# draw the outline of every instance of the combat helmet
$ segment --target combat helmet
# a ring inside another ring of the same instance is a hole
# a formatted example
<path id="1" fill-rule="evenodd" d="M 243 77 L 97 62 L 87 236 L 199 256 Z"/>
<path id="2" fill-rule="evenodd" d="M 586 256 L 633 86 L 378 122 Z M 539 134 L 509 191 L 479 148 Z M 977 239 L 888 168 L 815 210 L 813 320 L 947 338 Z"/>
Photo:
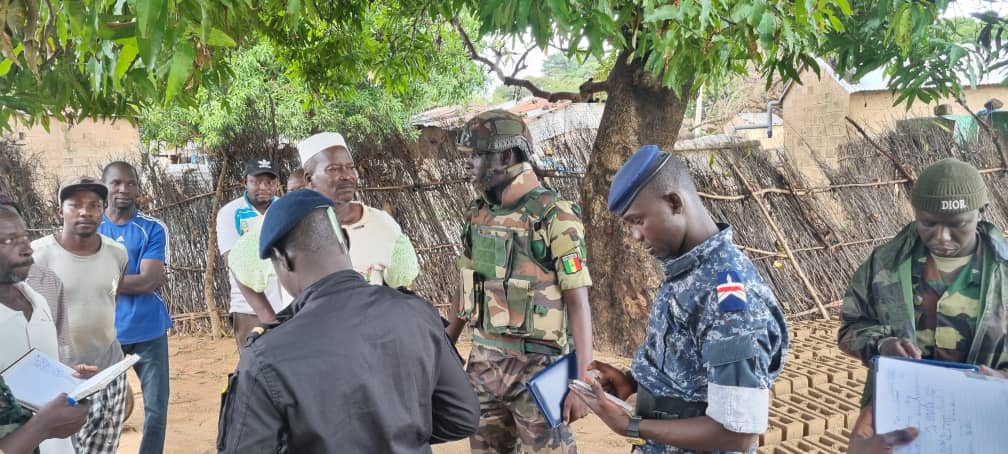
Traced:
<path id="1" fill-rule="evenodd" d="M 525 159 L 533 162 L 535 153 L 531 134 L 527 126 L 520 116 L 504 110 L 490 110 L 477 115 L 467 122 L 458 136 L 457 145 L 465 151 L 486 152 L 501 152 L 513 149 L 519 149 L 524 155 Z"/>

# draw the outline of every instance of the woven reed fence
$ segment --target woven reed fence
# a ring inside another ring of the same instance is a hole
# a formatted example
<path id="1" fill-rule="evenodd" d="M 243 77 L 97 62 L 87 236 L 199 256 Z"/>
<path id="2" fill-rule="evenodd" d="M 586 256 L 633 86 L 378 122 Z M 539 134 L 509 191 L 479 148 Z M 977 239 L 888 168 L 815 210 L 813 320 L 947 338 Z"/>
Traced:
<path id="1" fill-rule="evenodd" d="M 735 229 L 735 242 L 747 251 L 775 291 L 790 319 L 818 318 L 834 313 L 851 274 L 876 246 L 889 238 L 913 218 L 908 201 L 909 182 L 895 163 L 916 171 L 941 158 L 955 156 L 983 169 L 992 196 L 984 218 L 1004 227 L 1008 210 L 1006 167 L 989 140 L 957 147 L 944 131 L 922 128 L 888 133 L 876 139 L 876 144 L 890 154 L 891 160 L 866 141 L 855 141 L 841 150 L 839 169 L 822 166 L 831 182 L 824 186 L 810 186 L 781 151 L 760 151 L 754 142 L 696 141 L 676 147 L 691 169 L 714 220 L 731 223 Z M 170 275 L 163 292 L 176 324 L 176 333 L 227 332 L 226 314 L 229 291 L 225 268 L 217 252 L 212 228 L 217 207 L 241 195 L 245 160 L 265 155 L 282 163 L 282 182 L 296 164 L 296 152 L 266 133 L 248 133 L 235 136 L 212 163 L 210 179 L 194 173 L 183 178 L 169 178 L 149 162 L 138 162 L 144 173 L 143 209 L 165 221 L 170 235 Z M 380 144 L 357 144 L 353 150 L 361 177 L 360 201 L 389 211 L 413 239 L 420 258 L 422 272 L 415 290 L 444 310 L 455 290 L 455 261 L 460 249 L 458 241 L 462 216 L 475 193 L 464 178 L 463 158 L 449 142 L 423 144 L 425 153 L 418 153 L 416 141 L 395 140 Z M 595 132 L 580 129 L 555 136 L 549 144 L 553 159 L 567 164 L 545 180 L 569 199 L 578 200 L 580 181 Z M 0 189 L 25 187 L 26 183 L 45 177 L 45 173 L 25 160 L 0 159 Z M 29 191 L 16 194 L 29 209 L 29 223 L 36 226 L 54 222 L 52 198 Z M 268 126 L 250 130 L 269 130 Z"/>

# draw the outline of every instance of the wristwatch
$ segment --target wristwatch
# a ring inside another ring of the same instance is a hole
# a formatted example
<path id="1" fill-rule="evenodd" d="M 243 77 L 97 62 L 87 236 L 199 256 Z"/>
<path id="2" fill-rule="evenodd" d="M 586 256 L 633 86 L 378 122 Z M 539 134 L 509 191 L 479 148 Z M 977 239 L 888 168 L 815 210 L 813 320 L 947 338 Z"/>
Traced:
<path id="1" fill-rule="evenodd" d="M 636 446 L 640 446 L 646 444 L 646 441 L 640 437 L 639 428 L 642 418 L 639 416 L 631 416 L 627 427 L 626 436 L 629 443 Z"/>

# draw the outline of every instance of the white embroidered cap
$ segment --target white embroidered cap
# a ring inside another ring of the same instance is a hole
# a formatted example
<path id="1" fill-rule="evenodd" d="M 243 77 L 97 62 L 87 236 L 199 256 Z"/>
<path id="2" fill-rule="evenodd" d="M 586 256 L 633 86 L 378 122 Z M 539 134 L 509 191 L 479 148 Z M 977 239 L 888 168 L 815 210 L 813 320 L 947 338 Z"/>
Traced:
<path id="1" fill-rule="evenodd" d="M 323 132 L 311 136 L 298 143 L 297 147 L 302 167 L 310 159 L 323 150 L 333 147 L 340 146 L 344 148 L 349 152 L 352 151 L 341 134 L 333 132 Z"/>

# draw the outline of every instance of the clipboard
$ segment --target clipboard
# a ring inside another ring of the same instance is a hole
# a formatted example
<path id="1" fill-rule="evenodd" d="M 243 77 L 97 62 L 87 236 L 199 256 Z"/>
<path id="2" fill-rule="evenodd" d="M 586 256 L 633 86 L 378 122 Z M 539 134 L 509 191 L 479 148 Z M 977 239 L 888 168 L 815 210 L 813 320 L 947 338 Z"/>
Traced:
<path id="1" fill-rule="evenodd" d="M 873 417 L 875 433 L 883 433 L 909 426 L 916 426 L 921 433 L 911 445 L 895 448 L 894 453 L 927 454 L 934 452 L 946 452 L 946 447 L 953 446 L 960 452 L 1003 452 L 1008 440 L 1008 432 L 1003 431 L 1004 409 L 1008 404 L 1008 379 L 978 375 L 979 368 L 971 364 L 877 356 L 873 361 Z"/>
<path id="2" fill-rule="evenodd" d="M 74 377 L 74 370 L 37 349 L 33 348 L 0 373 L 16 400 L 23 406 L 33 411 L 37 411 L 52 399 L 61 393 L 66 393 L 68 397 L 78 401 L 89 397 L 102 390 L 139 360 L 139 356 L 134 354 L 126 355 L 121 361 L 106 368 L 87 379 Z"/>
<path id="3" fill-rule="evenodd" d="M 539 372 L 526 382 L 526 386 L 551 428 L 557 428 L 563 424 L 563 403 L 569 392 L 568 384 L 570 380 L 577 378 L 577 363 L 575 351 L 561 357 L 556 361 Z"/>
<path id="4" fill-rule="evenodd" d="M 901 357 L 876 355 L 872 358 L 871 377 L 872 385 L 874 389 L 872 389 L 872 408 L 873 430 L 875 429 L 874 425 L 874 421 L 878 421 L 878 417 L 877 413 L 878 409 L 877 401 L 878 391 L 878 382 L 875 376 L 878 372 L 878 364 L 880 359 L 904 361 L 951 369 L 955 369 L 975 372 L 979 372 L 979 367 L 975 365 L 963 363 L 957 363 L 937 360 L 925 359 L 917 359 Z"/>

